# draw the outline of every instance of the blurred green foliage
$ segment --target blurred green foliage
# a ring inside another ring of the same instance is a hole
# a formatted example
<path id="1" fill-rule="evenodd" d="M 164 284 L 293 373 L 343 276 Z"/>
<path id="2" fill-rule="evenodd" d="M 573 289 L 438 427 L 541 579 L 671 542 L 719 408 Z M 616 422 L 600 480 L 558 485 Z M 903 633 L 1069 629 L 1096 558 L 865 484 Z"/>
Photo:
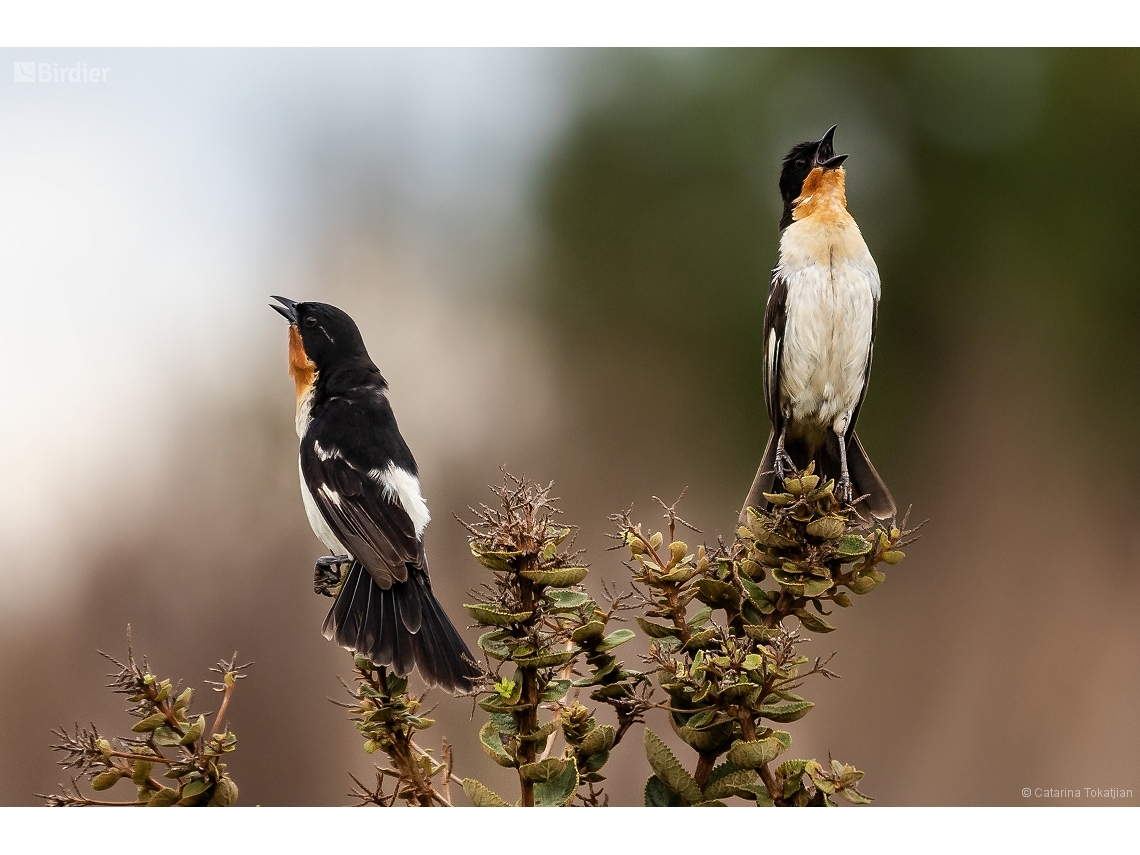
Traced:
<path id="1" fill-rule="evenodd" d="M 883 297 L 870 400 L 859 425 L 872 447 L 892 447 L 896 459 L 875 457 L 890 481 L 927 437 L 910 426 L 923 422 L 946 380 L 980 364 L 1001 388 L 1034 385 L 1053 398 L 1059 411 L 1081 412 L 1090 445 L 1105 444 L 1136 417 L 1140 342 L 1131 332 L 1140 313 L 1135 232 L 1140 218 L 1140 54 L 1133 50 L 732 50 L 705 51 L 598 51 L 587 55 L 578 117 L 548 162 L 540 192 L 547 244 L 536 286 L 551 326 L 559 332 L 573 376 L 584 377 L 581 407 L 603 415 L 620 400 L 626 377 L 641 371 L 670 377 L 681 400 L 696 391 L 715 409 L 728 466 L 752 464 L 767 428 L 762 406 L 759 339 L 766 289 L 778 246 L 778 169 L 786 149 L 838 122 L 837 149 L 848 153 L 849 203 L 882 273 Z M 643 424 L 642 433 L 695 430 L 693 417 Z M 1135 467 L 1137 453 L 1113 447 L 1118 460 Z"/>

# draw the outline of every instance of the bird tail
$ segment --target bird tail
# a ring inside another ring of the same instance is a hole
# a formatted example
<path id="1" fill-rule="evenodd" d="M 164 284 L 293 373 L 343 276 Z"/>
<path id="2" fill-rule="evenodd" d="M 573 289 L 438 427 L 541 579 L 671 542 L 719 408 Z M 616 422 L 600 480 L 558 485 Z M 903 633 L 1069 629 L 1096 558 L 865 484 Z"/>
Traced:
<path id="1" fill-rule="evenodd" d="M 433 594 L 426 573 L 410 567 L 407 582 L 396 582 L 387 590 L 382 589 L 359 562 L 353 561 L 324 623 L 323 632 L 326 639 L 335 641 L 344 648 L 369 657 L 377 665 L 389 666 L 397 675 L 406 676 L 415 666 L 427 683 L 437 685 L 449 691 L 468 691 L 479 672 L 469 650 Z"/>
<path id="2" fill-rule="evenodd" d="M 847 449 L 848 470 L 852 481 L 854 496 L 866 496 L 862 503 L 863 507 L 874 517 L 881 520 L 894 517 L 897 511 L 895 502 L 888 488 L 872 464 L 856 434 L 853 430 Z M 837 442 L 834 454 L 838 454 Z"/>
<path id="3" fill-rule="evenodd" d="M 773 430 L 769 435 L 762 459 L 753 482 L 739 516 L 739 523 L 746 526 L 749 521 L 747 511 L 749 507 L 762 509 L 767 507 L 767 502 L 763 497 L 764 492 L 772 493 L 775 477 L 776 436 Z"/>
<path id="4" fill-rule="evenodd" d="M 848 471 L 851 478 L 854 495 L 866 497 L 860 505 L 876 519 L 888 519 L 896 515 L 896 506 L 892 495 L 872 464 L 856 434 L 852 431 L 847 448 Z M 827 442 L 812 451 L 800 442 L 789 441 L 786 449 L 796 465 L 805 468 L 814 459 L 817 473 L 823 479 L 832 478 L 838 480 L 841 469 L 838 437 L 831 433 Z M 763 457 L 739 518 L 740 524 L 748 525 L 747 507 L 768 508 L 762 493 L 774 491 L 775 472 L 776 437 L 773 431 L 769 436 Z"/>

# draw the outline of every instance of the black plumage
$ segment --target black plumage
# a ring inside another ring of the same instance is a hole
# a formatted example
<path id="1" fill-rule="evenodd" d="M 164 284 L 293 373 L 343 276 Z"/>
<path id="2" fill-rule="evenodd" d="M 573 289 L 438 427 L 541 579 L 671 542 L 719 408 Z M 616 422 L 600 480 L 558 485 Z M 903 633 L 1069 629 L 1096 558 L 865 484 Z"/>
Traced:
<path id="1" fill-rule="evenodd" d="M 354 321 L 340 309 L 320 303 L 298 303 L 275 297 L 286 307 L 278 310 L 290 320 L 290 363 L 298 394 L 299 467 L 306 510 L 315 533 L 335 555 L 344 555 L 348 569 L 323 626 L 325 637 L 405 676 L 417 667 L 425 680 L 451 690 L 467 690 L 479 672 L 468 649 L 432 592 L 423 535 L 429 516 L 420 491 L 416 461 L 401 434 L 386 393 L 387 383 L 369 357 Z"/>

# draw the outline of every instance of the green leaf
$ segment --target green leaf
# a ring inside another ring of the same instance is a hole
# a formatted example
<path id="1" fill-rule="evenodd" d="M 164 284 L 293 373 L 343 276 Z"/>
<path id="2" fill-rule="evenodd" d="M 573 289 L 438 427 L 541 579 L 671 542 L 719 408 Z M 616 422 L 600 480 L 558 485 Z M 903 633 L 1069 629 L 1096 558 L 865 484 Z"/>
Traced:
<path id="1" fill-rule="evenodd" d="M 687 621 L 690 628 L 696 627 L 702 625 L 709 620 L 712 614 L 712 609 L 706 606 L 705 606 L 700 609 Z"/>
<path id="2" fill-rule="evenodd" d="M 663 574 L 659 577 L 659 581 L 673 585 L 680 585 L 692 578 L 697 572 L 697 568 L 688 564 L 684 564 L 671 571 Z"/>
<path id="3" fill-rule="evenodd" d="M 595 620 L 587 623 L 577 628 L 573 633 L 571 637 L 572 641 L 579 644 L 593 640 L 602 638 L 605 631 L 605 623 Z"/>
<path id="4" fill-rule="evenodd" d="M 153 794 L 146 804 L 147 807 L 168 807 L 174 805 L 179 799 L 179 794 L 177 790 L 169 787 L 164 788 Z"/>
<path id="5" fill-rule="evenodd" d="M 93 778 L 91 783 L 94 790 L 99 791 L 106 790 L 113 786 L 123 777 L 123 773 L 119 769 L 115 768 L 101 773 Z"/>
<path id="6" fill-rule="evenodd" d="M 639 616 L 636 616 L 635 620 L 648 637 L 655 639 L 678 636 L 680 632 L 677 628 L 654 623 Z"/>
<path id="7" fill-rule="evenodd" d="M 508 752 L 504 745 L 499 733 L 493 722 L 487 722 L 482 727 L 479 733 L 480 743 L 487 755 L 497 764 L 504 767 L 512 768 L 516 766 L 516 761 Z"/>
<path id="8" fill-rule="evenodd" d="M 689 804 L 702 800 L 702 793 L 692 776 L 688 773 L 661 739 L 647 727 L 644 732 L 644 741 L 647 758 L 656 776 L 662 781 L 685 802 Z"/>
<path id="9" fill-rule="evenodd" d="M 722 763 L 710 776 L 710 781 L 704 792 L 704 797 L 708 800 L 727 798 L 737 794 L 738 789 L 752 784 L 756 781 L 757 773 L 751 769 L 740 769 L 731 763 Z M 717 769 L 727 769 L 717 776 Z"/>
<path id="10" fill-rule="evenodd" d="M 464 778 L 462 782 L 464 793 L 474 807 L 509 807 L 508 803 L 479 781 L 471 778 Z"/>
<path id="11" fill-rule="evenodd" d="M 504 636 L 502 630 L 491 630 L 481 635 L 478 640 L 478 646 L 486 653 L 494 658 L 501 660 L 505 660 L 509 659 L 511 655 L 511 648 L 504 643 Z"/>
<path id="12" fill-rule="evenodd" d="M 479 603 L 475 604 L 464 604 L 463 607 L 474 620 L 483 625 L 496 626 L 507 626 L 523 623 L 532 616 L 533 612 L 528 611 L 513 613 L 505 611 L 491 604 Z"/>
<path id="13" fill-rule="evenodd" d="M 590 731 L 582 741 L 578 749 L 579 755 L 583 757 L 607 751 L 613 746 L 616 733 L 614 727 L 607 725 L 601 725 Z"/>
<path id="14" fill-rule="evenodd" d="M 211 783 L 204 780 L 195 780 L 181 787 L 179 803 L 186 805 L 191 804 L 204 794 L 210 788 Z"/>
<path id="15" fill-rule="evenodd" d="M 526 570 L 519 571 L 519 575 L 539 585 L 560 588 L 565 588 L 582 582 L 588 574 L 588 567 L 564 567 L 562 568 Z"/>
<path id="16" fill-rule="evenodd" d="M 691 634 L 689 639 L 682 647 L 683 650 L 688 651 L 698 650 L 708 646 L 719 636 L 719 631 L 715 626 Z"/>
<path id="17" fill-rule="evenodd" d="M 564 766 L 561 771 L 544 781 L 535 783 L 534 790 L 535 803 L 539 806 L 564 806 L 571 802 L 579 786 L 579 780 L 578 771 L 574 763 L 564 761 Z"/>
<path id="18" fill-rule="evenodd" d="M 865 555 L 870 552 L 872 548 L 872 544 L 859 535 L 847 535 L 840 539 L 835 547 L 836 554 L 840 557 L 846 559 L 856 558 Z"/>
<path id="19" fill-rule="evenodd" d="M 803 587 L 802 596 L 809 597 L 817 597 L 824 594 L 833 587 L 834 583 L 830 578 L 821 578 L 810 577 L 802 579 Z"/>
<path id="20" fill-rule="evenodd" d="M 549 737 L 560 725 L 560 719 L 555 718 L 528 734 L 519 736 L 520 741 L 533 742 L 542 743 L 539 747 L 540 753 Z"/>
<path id="21" fill-rule="evenodd" d="M 763 783 L 757 783 L 750 784 L 737 787 L 737 795 L 743 798 L 748 797 L 755 798 L 757 806 L 773 806 L 774 802 L 770 796 L 766 787 Z"/>
<path id="22" fill-rule="evenodd" d="M 605 680 L 610 674 L 619 669 L 620 664 L 613 656 L 604 656 L 603 661 L 593 666 L 591 674 L 574 682 L 572 686 L 579 687 L 584 687 L 598 684 Z"/>
<path id="23" fill-rule="evenodd" d="M 813 632 L 824 633 L 832 632 L 836 629 L 822 618 L 812 614 L 804 609 L 795 609 L 794 613 L 804 627 L 808 630 Z"/>
<path id="24" fill-rule="evenodd" d="M 644 794 L 644 802 L 647 807 L 678 807 L 684 804 L 679 796 L 668 788 L 666 784 L 655 776 L 651 776 L 647 781 Z"/>
<path id="25" fill-rule="evenodd" d="M 173 710 L 176 712 L 187 707 L 191 701 L 193 696 L 193 689 L 188 687 L 179 694 L 173 705 Z"/>
<path id="26" fill-rule="evenodd" d="M 212 797 L 207 805 L 214 807 L 227 807 L 231 806 L 237 802 L 239 793 L 237 785 L 228 777 L 223 776 L 217 783 Z"/>
<path id="27" fill-rule="evenodd" d="M 711 607 L 729 610 L 734 610 L 738 608 L 741 602 L 741 595 L 731 583 L 708 578 L 704 578 L 697 583 L 697 599 Z"/>
<path id="28" fill-rule="evenodd" d="M 813 521 L 806 526 L 806 533 L 811 536 L 826 540 L 833 540 L 840 537 L 847 527 L 847 521 L 841 517 L 833 516 L 826 516 Z"/>
<path id="29" fill-rule="evenodd" d="M 142 719 L 134 724 L 131 728 L 132 731 L 138 733 L 150 732 L 166 722 L 166 716 L 160 712 L 156 712 Z"/>
<path id="30" fill-rule="evenodd" d="M 551 680 L 544 690 L 541 696 L 542 701 L 548 703 L 553 703 L 563 698 L 572 686 L 572 681 L 568 679 Z"/>
<path id="31" fill-rule="evenodd" d="M 635 633 L 630 629 L 622 628 L 606 636 L 602 642 L 596 648 L 597 651 L 602 652 L 610 650 L 627 642 L 635 637 Z"/>
<path id="32" fill-rule="evenodd" d="M 728 760 L 739 767 L 749 769 L 758 769 L 765 764 L 770 763 L 791 746 L 791 735 L 782 731 L 775 731 L 772 736 L 763 739 L 751 741 L 736 741 L 728 751 Z"/>
<path id="33" fill-rule="evenodd" d="M 742 627 L 745 633 L 751 639 L 762 642 L 767 642 L 780 635 L 780 631 L 762 624 L 746 624 Z"/>
<path id="34" fill-rule="evenodd" d="M 153 739 L 156 744 L 162 746 L 177 746 L 181 743 L 182 735 L 168 726 L 164 725 L 155 729 L 153 733 Z"/>
<path id="35" fill-rule="evenodd" d="M 507 551 L 481 550 L 473 543 L 470 550 L 478 562 L 491 571 L 508 572 L 513 570 L 512 562 L 522 554 L 516 551 Z"/>
<path id="36" fill-rule="evenodd" d="M 608 760 L 610 755 L 610 751 L 603 751 L 580 758 L 582 762 L 580 770 L 590 775 L 596 774 L 605 764 Z M 599 781 L 602 776 L 598 776 Z"/>
<path id="37" fill-rule="evenodd" d="M 136 760 L 133 764 L 131 780 L 137 785 L 142 786 L 146 784 L 153 769 L 153 763 L 146 760 Z"/>
<path id="38" fill-rule="evenodd" d="M 550 758 L 536 762 L 519 766 L 519 774 L 523 780 L 533 783 L 543 783 L 562 775 L 568 765 L 573 765 L 570 761 L 560 758 Z"/>
<path id="39" fill-rule="evenodd" d="M 499 733 L 512 734 L 517 734 L 517 724 L 513 716 L 509 714 L 499 713 L 494 713 L 490 715 L 490 722 Z"/>
<path id="40" fill-rule="evenodd" d="M 201 737 L 205 729 L 205 720 L 204 715 L 199 715 L 195 722 L 187 729 L 185 736 L 180 740 L 180 744 L 184 746 L 190 746 Z"/>
<path id="41" fill-rule="evenodd" d="M 777 705 L 763 705 L 757 708 L 756 712 L 763 717 L 779 723 L 788 723 L 796 721 L 803 717 L 814 707 L 814 703 L 809 701 L 804 701 Z"/>
<path id="42" fill-rule="evenodd" d="M 852 804 L 863 805 L 870 804 L 874 800 L 862 793 L 856 788 L 852 786 L 838 789 L 837 794 Z"/>
<path id="43" fill-rule="evenodd" d="M 559 589 L 548 589 L 542 594 L 546 599 L 552 602 L 553 606 L 549 611 L 558 612 L 576 610 L 590 601 L 590 597 L 585 592 Z"/>

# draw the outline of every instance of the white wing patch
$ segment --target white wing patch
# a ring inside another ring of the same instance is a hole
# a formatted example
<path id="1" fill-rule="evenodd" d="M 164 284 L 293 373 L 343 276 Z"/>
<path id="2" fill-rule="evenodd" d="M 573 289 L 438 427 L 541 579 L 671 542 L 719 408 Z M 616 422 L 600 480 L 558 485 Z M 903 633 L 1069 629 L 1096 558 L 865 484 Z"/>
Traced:
<path id="1" fill-rule="evenodd" d="M 342 451 L 334 446 L 330 449 L 325 449 L 320 445 L 319 441 L 314 440 L 314 450 L 317 455 L 319 460 L 324 461 L 332 459 L 343 459 Z"/>
<path id="2" fill-rule="evenodd" d="M 398 466 L 393 462 L 384 470 L 374 469 L 369 471 L 369 476 L 381 486 L 384 496 L 390 500 L 396 500 L 408 515 L 413 524 L 417 538 L 421 537 L 430 519 L 430 515 L 425 501 L 422 496 L 419 480 L 416 476 Z"/>

